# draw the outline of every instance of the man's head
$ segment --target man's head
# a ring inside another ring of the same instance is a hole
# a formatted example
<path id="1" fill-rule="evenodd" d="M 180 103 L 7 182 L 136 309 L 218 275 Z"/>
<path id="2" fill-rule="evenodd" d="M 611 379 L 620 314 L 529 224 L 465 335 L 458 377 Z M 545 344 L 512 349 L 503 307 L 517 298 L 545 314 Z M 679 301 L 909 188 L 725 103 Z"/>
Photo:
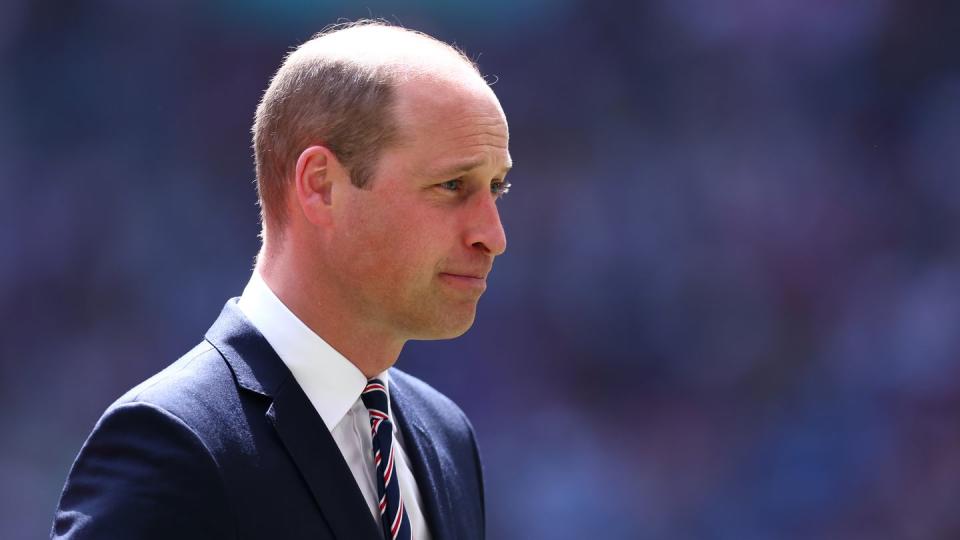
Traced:
<path id="1" fill-rule="evenodd" d="M 495 200 L 507 189 L 504 177 L 511 165 L 506 121 L 498 101 L 473 64 L 455 49 L 420 33 L 376 23 L 364 23 L 322 33 L 290 54 L 268 88 L 258 109 L 253 131 L 267 259 L 273 256 L 306 295 L 375 332 L 381 331 L 403 339 L 431 339 L 457 336 L 472 325 L 476 305 L 494 258 L 506 248 Z"/>

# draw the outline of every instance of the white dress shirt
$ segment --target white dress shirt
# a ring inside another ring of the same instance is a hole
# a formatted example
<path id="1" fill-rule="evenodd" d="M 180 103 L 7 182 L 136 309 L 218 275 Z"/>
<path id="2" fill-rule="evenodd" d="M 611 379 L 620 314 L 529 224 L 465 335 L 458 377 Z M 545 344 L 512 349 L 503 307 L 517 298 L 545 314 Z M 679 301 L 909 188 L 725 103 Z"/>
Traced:
<path id="1" fill-rule="evenodd" d="M 310 329 L 284 305 L 255 270 L 239 301 L 239 308 L 260 332 L 289 369 L 330 431 L 358 485 L 377 524 L 381 523 L 378 505 L 376 468 L 373 459 L 372 441 L 368 412 L 360 397 L 368 379 L 357 367 Z M 412 529 L 412 539 L 429 540 L 430 536 L 422 509 L 422 499 L 410 466 L 400 431 L 394 422 L 395 467 L 404 504 Z M 385 371 L 378 376 L 389 389 L 389 374 Z M 393 420 L 392 409 L 387 412 Z"/>

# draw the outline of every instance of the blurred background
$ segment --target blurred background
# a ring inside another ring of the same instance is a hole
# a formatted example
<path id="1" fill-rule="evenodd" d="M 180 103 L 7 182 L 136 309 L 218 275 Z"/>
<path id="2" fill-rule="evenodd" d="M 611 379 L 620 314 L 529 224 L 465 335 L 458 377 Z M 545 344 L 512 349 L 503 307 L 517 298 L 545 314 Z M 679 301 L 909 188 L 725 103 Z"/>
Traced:
<path id="1" fill-rule="evenodd" d="M 943 1 L 662 0 L 626 1 L 543 0 L 318 2 L 313 0 L 5 1 L 0 22 L 0 398 L 4 425 L 0 449 L 0 538 L 45 538 L 68 468 L 95 421 L 113 399 L 197 344 L 228 298 L 243 291 L 259 244 L 249 131 L 256 102 L 287 51 L 338 18 L 383 17 L 458 44 L 490 75 L 511 124 L 514 187 L 500 206 L 510 248 L 498 261 L 473 330 L 457 341 L 410 344 L 398 363 L 458 401 L 476 425 L 486 468 L 490 539 L 630 539 L 959 538 L 960 523 L 960 4 Z"/>

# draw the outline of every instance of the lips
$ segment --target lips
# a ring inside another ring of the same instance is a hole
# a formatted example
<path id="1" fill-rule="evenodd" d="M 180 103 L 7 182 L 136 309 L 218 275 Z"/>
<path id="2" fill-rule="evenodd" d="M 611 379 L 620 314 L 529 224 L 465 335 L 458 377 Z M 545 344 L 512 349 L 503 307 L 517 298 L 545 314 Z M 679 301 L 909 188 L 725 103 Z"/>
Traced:
<path id="1" fill-rule="evenodd" d="M 455 272 L 443 272 L 439 274 L 440 280 L 448 285 L 461 290 L 471 291 L 471 294 L 477 293 L 481 293 L 485 290 L 486 286 L 485 272 L 466 271 L 459 271 Z"/>
<path id="2" fill-rule="evenodd" d="M 441 274 L 457 277 L 469 278 L 483 280 L 486 278 L 486 272 L 441 272 Z"/>
<path id="3" fill-rule="evenodd" d="M 455 277 L 472 278 L 474 279 L 485 280 L 492 268 L 490 264 L 482 266 L 467 266 L 459 268 L 452 268 L 440 272 L 441 275 L 447 275 Z"/>

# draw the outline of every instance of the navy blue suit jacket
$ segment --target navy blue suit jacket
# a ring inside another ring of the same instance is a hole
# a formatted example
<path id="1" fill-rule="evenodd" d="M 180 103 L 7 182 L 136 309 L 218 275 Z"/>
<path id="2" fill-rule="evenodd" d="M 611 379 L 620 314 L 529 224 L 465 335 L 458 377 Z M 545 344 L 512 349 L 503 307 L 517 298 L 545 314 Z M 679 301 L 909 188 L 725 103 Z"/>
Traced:
<path id="1" fill-rule="evenodd" d="M 226 306 L 202 343 L 163 371 L 128 392 L 106 410 L 82 448 L 67 479 L 52 530 L 52 538 L 193 539 L 233 538 L 379 540 L 382 536 L 349 469 L 326 426 L 284 364 L 262 336 L 241 313 L 233 299 Z M 390 391 L 396 426 L 401 430 L 423 500 L 425 516 L 435 540 L 484 538 L 484 507 L 481 468 L 473 431 L 464 414 L 454 403 L 423 382 L 394 368 L 390 370 Z"/>

